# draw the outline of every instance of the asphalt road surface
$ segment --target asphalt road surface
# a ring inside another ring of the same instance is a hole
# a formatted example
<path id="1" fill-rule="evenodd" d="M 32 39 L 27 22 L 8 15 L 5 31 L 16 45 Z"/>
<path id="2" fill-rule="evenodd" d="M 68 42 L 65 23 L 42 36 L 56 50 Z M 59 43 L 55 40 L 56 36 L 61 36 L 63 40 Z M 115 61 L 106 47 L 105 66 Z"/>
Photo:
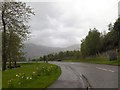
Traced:
<path id="1" fill-rule="evenodd" d="M 61 67 L 62 73 L 58 80 L 52 85 L 48 88 L 87 88 L 85 87 L 94 88 L 118 88 L 118 66 L 107 65 L 93 64 L 82 63 L 68 62 L 51 62 L 49 63 L 55 64 Z"/>

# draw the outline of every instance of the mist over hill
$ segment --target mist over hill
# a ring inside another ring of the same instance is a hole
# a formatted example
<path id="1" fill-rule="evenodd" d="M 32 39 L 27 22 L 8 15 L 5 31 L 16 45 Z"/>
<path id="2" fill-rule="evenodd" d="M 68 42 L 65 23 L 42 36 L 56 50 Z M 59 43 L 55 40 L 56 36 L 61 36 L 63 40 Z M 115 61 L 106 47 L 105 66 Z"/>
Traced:
<path id="1" fill-rule="evenodd" d="M 25 48 L 24 46 L 23 52 L 25 53 L 25 57 L 28 58 L 38 58 L 38 57 L 52 53 L 57 53 L 61 51 L 68 51 L 66 50 L 70 51 L 75 50 L 80 50 L 80 45 L 78 44 L 73 45 L 65 48 L 53 47 L 49 47 L 41 45 L 37 45 L 32 43 L 25 43 Z"/>

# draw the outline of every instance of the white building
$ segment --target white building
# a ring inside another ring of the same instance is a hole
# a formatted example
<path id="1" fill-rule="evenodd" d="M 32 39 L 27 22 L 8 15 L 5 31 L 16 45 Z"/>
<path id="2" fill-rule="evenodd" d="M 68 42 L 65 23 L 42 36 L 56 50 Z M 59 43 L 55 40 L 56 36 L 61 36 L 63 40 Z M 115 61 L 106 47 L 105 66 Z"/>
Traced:
<path id="1" fill-rule="evenodd" d="M 120 0 L 118 3 L 118 15 L 120 18 Z"/>

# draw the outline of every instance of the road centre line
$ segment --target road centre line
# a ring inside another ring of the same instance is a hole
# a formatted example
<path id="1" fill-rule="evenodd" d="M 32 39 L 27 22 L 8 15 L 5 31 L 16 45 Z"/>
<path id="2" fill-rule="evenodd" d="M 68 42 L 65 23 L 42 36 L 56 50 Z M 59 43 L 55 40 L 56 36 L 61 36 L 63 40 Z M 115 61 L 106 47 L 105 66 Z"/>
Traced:
<path id="1" fill-rule="evenodd" d="M 115 71 L 103 68 L 97 67 L 96 68 L 98 69 L 111 72 L 115 72 Z"/>
<path id="2" fill-rule="evenodd" d="M 102 69 L 102 70 L 107 71 L 109 71 L 107 69 L 103 68 Z"/>
<path id="3" fill-rule="evenodd" d="M 110 70 L 108 71 L 114 72 L 116 71 Z"/>

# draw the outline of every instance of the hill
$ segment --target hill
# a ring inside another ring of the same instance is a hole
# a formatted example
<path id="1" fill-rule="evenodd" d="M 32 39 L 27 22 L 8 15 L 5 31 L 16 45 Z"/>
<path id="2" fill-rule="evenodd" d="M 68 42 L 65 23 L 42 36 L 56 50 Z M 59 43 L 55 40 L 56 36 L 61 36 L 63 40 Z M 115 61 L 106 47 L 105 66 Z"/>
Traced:
<path id="1" fill-rule="evenodd" d="M 25 43 L 25 48 L 23 50 L 24 54 L 25 52 L 25 57 L 28 58 L 35 58 L 45 55 L 52 53 L 57 53 L 61 51 L 68 51 L 66 50 L 70 51 L 75 50 L 79 50 L 79 46 L 80 48 L 79 44 L 73 45 L 65 48 L 53 47 L 49 47 L 41 45 L 37 45 L 32 43 Z"/>

